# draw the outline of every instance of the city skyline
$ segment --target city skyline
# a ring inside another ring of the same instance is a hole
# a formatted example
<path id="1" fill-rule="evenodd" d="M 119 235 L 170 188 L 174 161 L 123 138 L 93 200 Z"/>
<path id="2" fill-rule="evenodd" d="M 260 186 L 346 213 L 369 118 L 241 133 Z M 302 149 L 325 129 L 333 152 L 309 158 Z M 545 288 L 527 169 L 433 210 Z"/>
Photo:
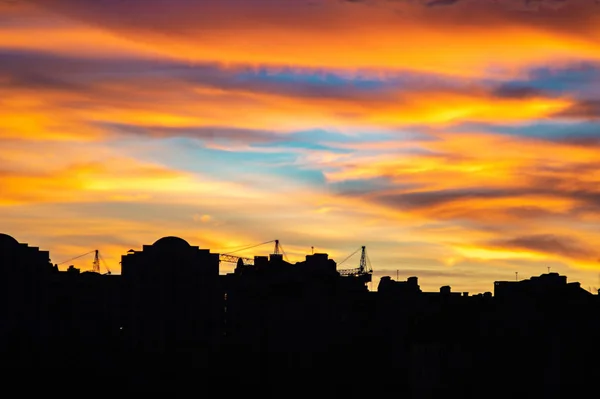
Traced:
<path id="1" fill-rule="evenodd" d="M 448 283 L 455 291 L 491 292 L 491 282 L 539 275 L 552 270 L 587 288 L 600 286 L 599 220 L 600 209 L 600 6 L 591 0 L 547 1 L 299 1 L 102 1 L 0 1 L 0 195 L 0 231 L 49 252 L 56 263 L 98 248 L 115 270 L 122 255 L 170 234 L 217 253 L 279 238 L 291 261 L 300 261 L 314 248 L 339 262 L 360 246 L 367 246 L 374 269 L 374 288 L 382 275 L 405 278 L 417 274 L 424 289 L 433 290 Z M 243 256 L 270 254 L 269 246 Z M 74 262 L 79 267 L 91 266 L 91 258 Z"/>
<path id="2" fill-rule="evenodd" d="M 278 262 L 284 262 L 288 265 L 302 266 L 311 255 L 330 257 L 327 251 L 315 251 L 313 246 L 310 253 L 306 253 L 302 259 L 290 259 L 279 240 L 274 240 L 233 249 L 226 252 L 216 251 L 193 244 L 180 237 L 172 236 L 165 236 L 160 238 L 153 244 L 147 243 L 136 249 L 132 248 L 122 254 L 120 258 L 122 260 L 131 255 L 142 252 L 161 243 L 165 242 L 176 247 L 180 245 L 209 253 L 219 257 L 218 272 L 219 276 L 226 276 L 239 270 L 239 261 L 247 268 L 254 269 L 257 261 L 261 263 L 273 261 L 276 266 Z M 337 272 L 343 277 L 352 276 L 360 281 L 362 277 L 369 277 L 362 283 L 368 291 L 377 292 L 382 280 L 402 283 L 403 279 L 409 281 L 417 281 L 422 271 L 416 270 L 396 269 L 394 276 L 391 269 L 373 270 L 365 245 L 342 259 L 329 259 L 335 263 Z M 99 250 L 93 250 L 59 262 L 54 261 L 51 253 L 29 243 L 20 242 L 9 234 L 0 233 L 0 238 L 36 251 L 41 251 L 48 255 L 49 263 L 58 272 L 73 271 L 77 273 L 86 272 L 91 272 L 104 275 L 122 275 L 122 261 L 118 261 L 118 267 L 108 264 Z M 474 292 L 455 290 L 455 293 L 468 295 L 473 294 L 477 295 L 488 294 L 496 290 L 498 284 L 526 283 L 544 276 L 561 275 L 547 266 L 546 272 L 538 275 L 524 276 L 515 271 L 514 279 L 500 279 L 489 282 L 489 287 L 484 290 Z M 600 289 L 596 286 L 583 287 L 579 281 L 575 281 L 567 276 L 562 276 L 565 283 L 574 284 L 590 294 L 600 294 Z M 435 292 L 442 291 L 446 288 L 451 290 L 453 286 L 443 283 L 439 286 L 426 281 L 421 285 L 426 291 Z M 251 253 L 262 247 L 261 254 Z M 270 252 L 264 249 L 267 244 L 271 247 Z M 373 280 L 377 280 L 377 285 L 373 286 Z M 432 277 L 425 273 L 425 278 Z M 168 268 L 170 265 L 162 265 Z"/>
<path id="3" fill-rule="evenodd" d="M 366 247 L 360 247 L 360 268 L 341 271 L 326 253 L 307 254 L 303 262 L 289 263 L 280 242 L 275 242 L 272 255 L 255 257 L 251 263 L 238 262 L 233 273 L 219 274 L 220 255 L 169 235 L 122 256 L 121 275 L 85 272 L 73 267 L 61 271 L 49 261 L 49 252 L 20 242 L 8 235 L 0 233 L 0 286 L 3 299 L 0 303 L 0 337 L 1 363 L 6 370 L 38 370 L 57 375 L 69 369 L 68 386 L 80 390 L 98 380 L 98 374 L 89 370 L 106 370 L 113 376 L 100 388 L 128 392 L 193 392 L 215 381 L 226 394 L 248 392 L 248 388 L 266 389 L 302 377 L 304 384 L 292 385 L 297 397 L 304 397 L 319 388 L 319 392 L 342 393 L 343 397 L 390 396 L 387 384 L 340 383 L 336 370 L 370 370 L 377 376 L 392 371 L 401 396 L 420 398 L 435 395 L 474 397 L 492 385 L 500 398 L 514 393 L 514 386 L 505 382 L 515 375 L 526 376 L 519 386 L 519 392 L 535 396 L 563 397 L 573 392 L 573 386 L 593 386 L 597 370 L 584 359 L 597 358 L 600 324 L 597 317 L 600 293 L 593 294 L 558 273 L 551 272 L 520 281 L 495 281 L 493 292 L 478 293 L 458 292 L 446 284 L 433 292 L 423 289 L 417 276 L 402 279 L 382 278 L 374 292 L 365 287 L 372 279 Z M 65 381 L 59 379 L 55 386 L 64 390 Z M 95 271 L 102 257 L 95 253 Z M 222 383 L 224 375 L 231 384 Z M 314 376 L 304 379 L 305 372 Z"/>

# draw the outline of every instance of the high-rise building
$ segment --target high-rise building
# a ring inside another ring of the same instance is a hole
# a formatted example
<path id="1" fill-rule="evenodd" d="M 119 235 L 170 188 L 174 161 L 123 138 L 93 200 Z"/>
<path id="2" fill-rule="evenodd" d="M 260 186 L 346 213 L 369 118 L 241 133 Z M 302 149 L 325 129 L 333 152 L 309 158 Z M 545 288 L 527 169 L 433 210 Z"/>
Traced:
<path id="1" fill-rule="evenodd" d="M 219 285 L 219 255 L 190 244 L 181 238 L 173 237 L 163 237 L 151 245 L 144 245 L 142 251 L 131 251 L 122 257 L 123 298 L 125 307 L 124 328 L 130 344 L 144 353 L 165 354 L 185 353 L 190 354 L 206 353 L 217 349 L 222 335 L 223 307 L 223 291 Z M 207 356 L 196 356 L 197 361 Z"/>

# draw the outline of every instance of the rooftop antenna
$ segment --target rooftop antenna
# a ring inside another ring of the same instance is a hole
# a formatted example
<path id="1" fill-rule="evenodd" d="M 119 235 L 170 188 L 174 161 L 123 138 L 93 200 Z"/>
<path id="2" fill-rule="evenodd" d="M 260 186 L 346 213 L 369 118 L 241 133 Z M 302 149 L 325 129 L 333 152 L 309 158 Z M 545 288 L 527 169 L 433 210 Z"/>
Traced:
<path id="1" fill-rule="evenodd" d="M 314 254 L 314 246 L 311 246 L 311 254 Z"/>
<path id="2" fill-rule="evenodd" d="M 518 272 L 515 272 L 515 277 L 516 275 L 515 280 L 518 281 Z"/>
<path id="3" fill-rule="evenodd" d="M 548 273 L 550 273 L 550 268 L 548 265 L 547 270 L 548 268 Z"/>
<path id="4" fill-rule="evenodd" d="M 399 271 L 397 268 L 396 273 L 396 281 L 400 280 L 399 279 Z"/>

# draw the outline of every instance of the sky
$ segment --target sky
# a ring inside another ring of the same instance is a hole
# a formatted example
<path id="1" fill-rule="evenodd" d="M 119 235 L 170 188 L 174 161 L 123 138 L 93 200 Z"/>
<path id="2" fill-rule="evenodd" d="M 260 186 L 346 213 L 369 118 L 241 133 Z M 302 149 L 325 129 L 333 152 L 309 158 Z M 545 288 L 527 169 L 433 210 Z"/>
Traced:
<path id="1" fill-rule="evenodd" d="M 290 261 L 299 261 L 312 252 L 325 252 L 339 262 L 365 244 L 374 272 L 373 290 L 381 276 L 418 277 L 422 290 L 434 291 L 447 284 L 455 291 L 492 292 L 494 281 L 524 279 L 553 270 L 589 289 L 600 288 L 600 9 L 599 0 L 108 0 L 0 0 L 0 231 L 47 251 L 55 264 L 98 248 L 112 271 L 118 274 L 120 256 L 171 234 L 219 254 L 278 238 Z M 246 256 L 270 254 L 272 243 L 238 254 Z M 92 269 L 92 254 L 70 262 L 83 270 Z M 342 263 L 341 268 L 358 267 L 357 255 Z M 232 271 L 234 264 L 221 263 L 221 273 Z"/>

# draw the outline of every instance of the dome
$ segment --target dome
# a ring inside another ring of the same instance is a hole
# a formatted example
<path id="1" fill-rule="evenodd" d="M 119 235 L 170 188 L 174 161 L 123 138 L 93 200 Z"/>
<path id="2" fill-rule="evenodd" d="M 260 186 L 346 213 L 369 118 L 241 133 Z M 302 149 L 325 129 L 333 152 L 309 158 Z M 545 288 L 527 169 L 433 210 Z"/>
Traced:
<path id="1" fill-rule="evenodd" d="M 170 249 L 175 250 L 182 249 L 186 249 L 190 247 L 189 243 L 181 238 L 172 236 L 167 236 L 169 237 L 164 237 L 156 241 L 153 245 L 155 247 L 159 247 L 162 249 Z"/>
<path id="2" fill-rule="evenodd" d="M 9 235 L 0 233 L 0 246 L 6 247 L 11 246 L 19 245 L 19 243 L 16 239 Z"/>

